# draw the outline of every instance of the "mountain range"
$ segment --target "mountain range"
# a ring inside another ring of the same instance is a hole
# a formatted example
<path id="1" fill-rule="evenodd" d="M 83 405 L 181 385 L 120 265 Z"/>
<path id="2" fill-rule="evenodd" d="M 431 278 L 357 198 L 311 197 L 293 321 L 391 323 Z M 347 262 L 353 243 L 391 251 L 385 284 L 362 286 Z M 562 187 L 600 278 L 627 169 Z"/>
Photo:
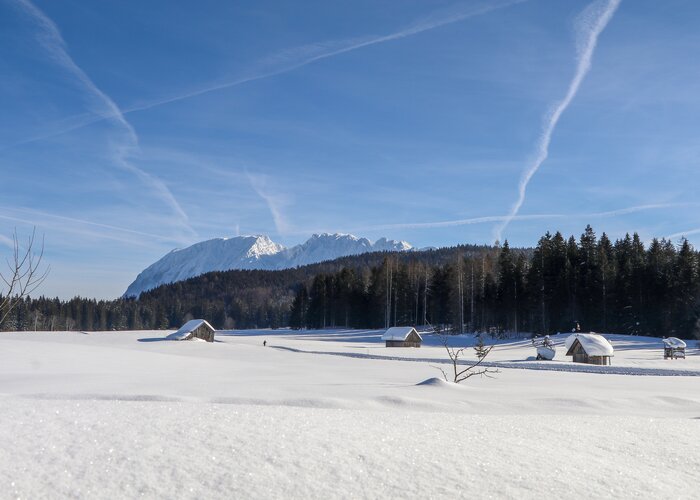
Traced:
<path id="1" fill-rule="evenodd" d="M 141 272 L 124 293 L 124 297 L 137 297 L 143 292 L 164 284 L 172 283 L 214 271 L 241 270 L 277 270 L 291 268 L 335 259 L 341 257 L 379 251 L 405 251 L 413 249 L 410 243 L 382 238 L 373 243 L 366 238 L 360 238 L 347 234 L 332 234 L 324 233 L 314 235 L 304 243 L 288 248 L 274 242 L 268 236 L 260 235 L 213 239 L 197 243 L 186 248 L 173 250 Z"/>

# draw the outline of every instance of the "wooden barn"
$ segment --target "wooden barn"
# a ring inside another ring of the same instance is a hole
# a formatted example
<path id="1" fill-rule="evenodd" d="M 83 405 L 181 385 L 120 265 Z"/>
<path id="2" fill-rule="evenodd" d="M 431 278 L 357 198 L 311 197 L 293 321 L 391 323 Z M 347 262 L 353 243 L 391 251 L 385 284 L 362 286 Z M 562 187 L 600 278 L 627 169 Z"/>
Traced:
<path id="1" fill-rule="evenodd" d="M 411 327 L 390 327 L 382 336 L 382 338 L 385 342 L 386 347 L 420 347 L 422 342 L 422 338 L 415 328 Z"/>
<path id="2" fill-rule="evenodd" d="M 209 342 L 214 342 L 215 329 L 204 319 L 193 319 L 184 324 L 179 330 L 172 334 L 168 335 L 167 339 L 172 340 L 187 340 L 200 339 Z"/>
<path id="3" fill-rule="evenodd" d="M 664 347 L 664 359 L 674 359 L 681 358 L 685 359 L 685 355 L 686 343 L 682 340 L 675 337 L 669 337 L 663 339 Z"/>
<path id="4" fill-rule="evenodd" d="M 575 333 L 568 337 L 565 344 L 567 351 L 565 356 L 573 356 L 573 362 L 584 363 L 598 365 L 610 365 L 614 352 L 613 346 L 603 336 L 593 333 L 584 334 L 580 333 Z"/>

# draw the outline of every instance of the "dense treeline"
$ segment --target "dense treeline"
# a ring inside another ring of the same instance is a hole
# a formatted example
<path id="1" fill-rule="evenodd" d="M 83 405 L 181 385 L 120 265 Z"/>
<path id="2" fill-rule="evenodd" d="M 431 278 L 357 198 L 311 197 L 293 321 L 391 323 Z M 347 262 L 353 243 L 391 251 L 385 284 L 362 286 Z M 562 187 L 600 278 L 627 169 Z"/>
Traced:
<path id="1" fill-rule="evenodd" d="M 44 297 L 22 300 L 0 327 L 4 330 L 85 330 L 159 329 L 176 328 L 189 319 L 202 317 L 208 320 L 217 328 L 260 328 L 285 326 L 289 324 L 290 306 L 297 290 L 316 275 L 334 273 L 342 269 L 362 270 L 381 265 L 388 253 L 374 252 L 282 271 L 240 270 L 209 273 L 184 281 L 162 286 L 142 294 L 139 299 L 98 300 L 78 297 L 66 301 Z M 394 259 L 401 262 L 417 259 L 434 266 L 440 266 L 455 259 L 456 254 L 469 254 L 483 250 L 484 246 L 465 245 L 457 247 L 394 254 Z"/>
<path id="2" fill-rule="evenodd" d="M 176 328 L 189 319 L 199 317 L 208 319 L 217 328 L 255 328 L 289 326 L 297 328 L 341 327 L 382 328 L 387 326 L 425 324 L 446 326 L 455 331 L 523 331 L 545 333 L 570 330 L 578 321 L 584 330 L 689 337 L 698 334 L 700 311 L 700 257 L 685 239 L 677 246 L 667 240 L 654 240 L 645 248 L 637 234 L 612 242 L 604 233 L 599 239 L 589 225 L 579 239 L 548 233 L 540 239 L 535 249 L 511 249 L 506 241 L 501 247 L 465 246 L 416 252 L 364 254 L 289 270 L 215 272 L 148 291 L 139 298 L 107 301 L 79 298 L 66 301 L 44 298 L 23 300 L 1 327 L 5 330 L 103 330 Z"/>
<path id="3" fill-rule="evenodd" d="M 426 324 L 450 326 L 453 331 L 526 331 L 536 333 L 568 331 L 577 323 L 586 330 L 659 336 L 672 335 L 687 337 L 697 335 L 699 324 L 700 258 L 685 239 L 677 248 L 671 241 L 654 239 L 646 249 L 636 233 L 613 242 L 604 234 L 598 239 L 589 225 L 578 241 L 573 236 L 567 240 L 559 233 L 542 236 L 533 252 L 513 251 L 506 242 L 502 247 L 458 256 L 454 261 L 432 267 L 419 261 L 398 261 L 389 256 L 381 265 L 360 271 L 345 269 L 335 273 L 318 275 L 298 290 L 292 306 L 290 325 L 297 328 L 317 328 L 339 326 L 378 328 L 396 325 Z"/>

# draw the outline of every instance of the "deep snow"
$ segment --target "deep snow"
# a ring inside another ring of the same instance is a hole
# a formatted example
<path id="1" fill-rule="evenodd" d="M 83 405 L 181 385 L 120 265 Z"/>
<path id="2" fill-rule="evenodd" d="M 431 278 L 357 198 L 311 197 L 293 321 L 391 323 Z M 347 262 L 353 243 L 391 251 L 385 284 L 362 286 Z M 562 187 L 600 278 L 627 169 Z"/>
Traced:
<path id="1" fill-rule="evenodd" d="M 333 330 L 324 332 L 254 331 L 220 333 L 215 343 L 162 341 L 169 332 L 55 333 L 0 333 L 0 498 L 122 497 L 173 498 L 373 498 L 538 497 L 622 497 L 693 498 L 700 475 L 700 455 L 695 448 L 700 436 L 700 379 L 694 376 L 640 376 L 509 368 L 510 363 L 576 369 L 563 355 L 564 336 L 552 336 L 558 351 L 554 362 L 523 362 L 536 351 L 526 340 L 497 344 L 490 357 L 501 369 L 495 379 L 473 378 L 458 386 L 439 381 L 440 372 L 431 366 L 447 357 L 430 335 L 421 349 L 383 348 L 378 331 Z M 700 373 L 700 360 L 695 342 L 689 343 L 687 360 L 663 360 L 661 340 L 639 337 L 608 336 L 616 350 L 612 368 Z M 466 337 L 451 341 L 470 345 L 474 339 Z"/>

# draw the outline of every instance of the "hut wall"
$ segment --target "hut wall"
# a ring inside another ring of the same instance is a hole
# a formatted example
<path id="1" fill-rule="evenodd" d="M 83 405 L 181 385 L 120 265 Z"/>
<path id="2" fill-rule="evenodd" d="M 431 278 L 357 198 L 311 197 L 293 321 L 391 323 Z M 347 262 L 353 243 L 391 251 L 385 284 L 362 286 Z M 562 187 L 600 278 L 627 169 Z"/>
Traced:
<path id="1" fill-rule="evenodd" d="M 414 347 L 420 347 L 421 343 L 421 337 L 415 332 L 413 332 L 407 337 L 406 342 L 412 344 L 409 346 Z"/>
<path id="2" fill-rule="evenodd" d="M 207 327 L 207 326 L 203 324 L 193 331 L 193 336 L 204 340 L 208 342 L 214 342 L 214 332 Z"/>
<path id="3" fill-rule="evenodd" d="M 582 363 L 589 363 L 589 359 L 588 355 L 584 352 L 578 352 L 573 354 L 573 362 Z"/>
<path id="4" fill-rule="evenodd" d="M 597 365 L 611 365 L 611 356 L 590 356 L 586 353 L 581 344 L 577 342 L 572 353 L 573 357 L 573 362 L 590 364 Z"/>
<path id="5" fill-rule="evenodd" d="M 420 347 L 421 343 L 420 342 L 410 341 L 409 340 L 405 341 L 387 340 L 386 343 L 386 347 Z"/>
<path id="6" fill-rule="evenodd" d="M 681 347 L 664 347 L 664 360 L 669 358 L 673 359 L 680 358 L 685 358 L 685 348 Z"/>
<path id="7" fill-rule="evenodd" d="M 589 363 L 589 357 L 581 345 L 577 340 L 574 348 L 573 355 L 573 362 L 582 363 Z"/>
<path id="8" fill-rule="evenodd" d="M 589 359 L 588 363 L 590 364 L 599 365 L 610 365 L 611 360 L 609 356 L 590 356 Z"/>

